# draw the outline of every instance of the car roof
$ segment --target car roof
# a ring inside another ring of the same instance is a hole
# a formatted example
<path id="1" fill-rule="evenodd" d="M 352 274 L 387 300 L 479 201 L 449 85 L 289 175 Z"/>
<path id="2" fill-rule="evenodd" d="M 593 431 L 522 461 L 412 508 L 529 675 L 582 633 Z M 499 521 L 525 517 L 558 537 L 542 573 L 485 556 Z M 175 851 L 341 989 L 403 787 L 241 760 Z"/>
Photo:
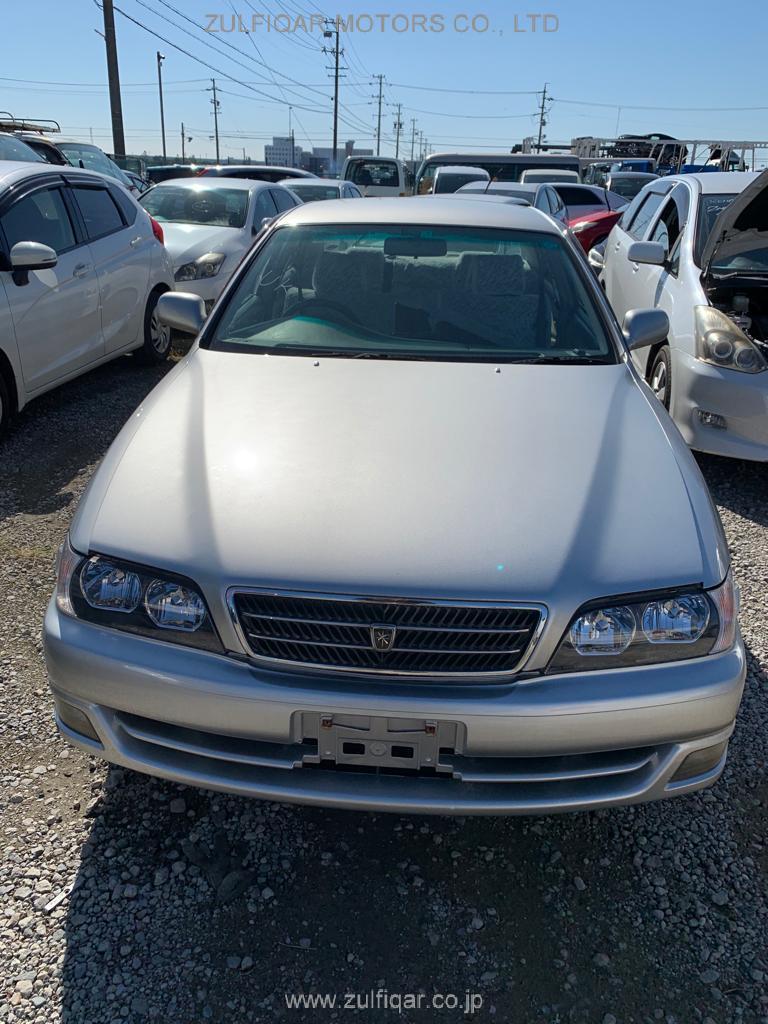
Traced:
<path id="1" fill-rule="evenodd" d="M 298 186 L 339 186 L 347 183 L 347 179 L 335 178 L 320 178 L 322 177 L 306 178 L 287 178 L 281 180 L 276 183 L 291 188 Z"/>
<path id="2" fill-rule="evenodd" d="M 312 173 L 299 168 L 292 168 L 287 166 L 251 163 L 252 164 L 231 164 L 205 165 L 204 170 L 213 170 L 217 172 L 222 176 L 226 176 L 225 172 L 243 172 L 241 171 L 274 172 L 279 171 L 284 173 L 286 177 L 314 178 L 317 176 Z"/>
<path id="3" fill-rule="evenodd" d="M 542 185 L 550 183 L 531 183 L 500 181 L 495 181 L 491 180 L 490 182 L 472 182 L 460 187 L 459 191 L 466 194 L 475 192 L 503 194 L 506 193 L 525 193 L 535 197 Z"/>
<path id="4" fill-rule="evenodd" d="M 649 181 L 658 179 L 660 176 L 654 173 L 635 171 L 616 171 L 618 172 L 613 172 L 608 175 L 609 179 L 614 180 L 618 179 L 622 180 L 631 179 L 644 179 Z"/>
<path id="5" fill-rule="evenodd" d="M 470 173 L 479 173 L 484 175 L 488 175 L 488 173 L 485 169 L 469 164 L 458 164 L 454 165 L 441 165 L 436 170 L 436 174 L 453 173 L 459 173 L 463 174 Z"/>
<path id="6" fill-rule="evenodd" d="M 676 181 L 696 181 L 699 185 L 700 192 L 704 194 L 728 194 L 739 193 L 756 179 L 760 172 L 713 171 L 701 173 L 681 174 L 670 176 Z"/>
<path id="7" fill-rule="evenodd" d="M 280 224 L 301 225 L 329 225 L 362 224 L 393 226 L 397 225 L 456 226 L 534 230 L 555 235 L 561 235 L 560 227 L 542 213 L 528 206 L 510 204 L 455 202 L 451 197 L 422 196 L 407 198 L 365 198 L 352 203 L 345 200 L 331 200 L 321 203 L 312 203 L 293 208 L 281 217 Z"/>
<path id="8" fill-rule="evenodd" d="M 227 178 L 216 176 L 189 176 L 178 178 L 172 178 L 155 183 L 152 188 L 158 188 L 171 185 L 188 188 L 192 187 L 202 189 L 234 189 L 246 191 L 252 191 L 267 188 L 274 187 L 280 183 L 255 179 Z"/>
<path id="9" fill-rule="evenodd" d="M 24 179 L 37 176 L 59 176 L 64 175 L 68 178 L 73 177 L 98 178 L 106 182 L 114 183 L 115 179 L 111 177 L 90 169 L 78 168 L 67 165 L 56 165 L 45 162 L 36 162 L 0 161 L 0 189 L 10 186 Z"/>

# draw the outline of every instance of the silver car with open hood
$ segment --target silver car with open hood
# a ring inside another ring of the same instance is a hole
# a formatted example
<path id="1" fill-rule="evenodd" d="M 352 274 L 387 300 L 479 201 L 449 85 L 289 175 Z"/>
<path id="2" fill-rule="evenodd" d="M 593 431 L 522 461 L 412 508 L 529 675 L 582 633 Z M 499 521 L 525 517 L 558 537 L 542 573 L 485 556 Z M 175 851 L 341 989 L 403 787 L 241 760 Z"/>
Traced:
<path id="1" fill-rule="evenodd" d="M 269 229 L 241 265 L 205 323 L 200 298 L 175 293 L 161 299 L 161 313 L 174 328 L 201 333 L 191 352 L 155 389 L 118 436 L 88 488 L 60 553 L 57 586 L 45 618 L 45 648 L 60 730 L 75 744 L 114 763 L 182 782 L 263 798 L 350 808 L 439 813 L 544 813 L 657 799 L 707 786 L 721 773 L 743 686 L 745 663 L 726 543 L 705 484 L 677 429 L 634 369 L 628 351 L 656 344 L 669 328 L 664 313 L 633 311 L 620 329 L 582 256 L 554 221 L 530 207 L 430 198 L 316 202 L 289 212 Z"/>

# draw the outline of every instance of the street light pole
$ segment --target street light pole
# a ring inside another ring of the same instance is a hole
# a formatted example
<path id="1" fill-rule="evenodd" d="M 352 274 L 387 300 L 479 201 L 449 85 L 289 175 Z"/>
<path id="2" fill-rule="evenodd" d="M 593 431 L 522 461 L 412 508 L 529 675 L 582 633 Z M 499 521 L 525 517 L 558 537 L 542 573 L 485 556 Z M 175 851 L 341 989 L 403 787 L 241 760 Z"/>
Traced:
<path id="1" fill-rule="evenodd" d="M 163 87 L 162 84 L 162 66 L 165 56 L 158 50 L 156 54 L 157 64 L 158 82 L 161 126 L 163 158 L 167 158 L 166 145 L 166 138 L 164 116 Z"/>

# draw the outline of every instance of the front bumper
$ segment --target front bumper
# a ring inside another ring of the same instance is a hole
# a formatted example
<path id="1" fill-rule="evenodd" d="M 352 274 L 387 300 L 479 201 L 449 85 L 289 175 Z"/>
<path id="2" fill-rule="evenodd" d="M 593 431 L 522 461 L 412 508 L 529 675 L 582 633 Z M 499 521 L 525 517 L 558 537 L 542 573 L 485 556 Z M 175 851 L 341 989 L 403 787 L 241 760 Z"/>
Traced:
<path id="1" fill-rule="evenodd" d="M 185 281 L 178 281 L 174 279 L 174 290 L 197 295 L 205 301 L 207 313 L 209 312 L 228 281 L 230 275 L 224 264 L 217 275 L 212 277 Z"/>
<path id="2" fill-rule="evenodd" d="M 680 350 L 673 350 L 672 383 L 672 416 L 689 446 L 695 450 L 723 456 L 758 461 L 768 461 L 768 372 L 749 374 L 720 368 L 706 363 Z M 699 418 L 698 410 L 717 414 L 725 419 L 726 429 L 702 424 Z"/>
<path id="3" fill-rule="evenodd" d="M 346 808 L 400 812 L 477 814 L 550 813 L 654 800 L 702 788 L 719 776 L 744 684 L 745 658 L 740 640 L 732 651 L 708 658 L 635 669 L 544 677 L 508 685 L 423 686 L 270 672 L 241 660 L 120 633 L 61 615 L 51 602 L 44 625 L 45 652 L 61 731 L 71 742 L 114 763 L 187 784 L 272 800 Z M 306 722 L 337 716 L 417 728 L 429 721 L 452 730 L 454 748 L 441 754 L 452 773 L 441 778 L 425 773 L 395 774 L 319 765 Z M 720 746 L 717 760 L 699 774 L 673 782 L 683 762 L 692 752 Z M 68 705 L 86 714 L 99 739 L 90 739 L 63 723 Z"/>

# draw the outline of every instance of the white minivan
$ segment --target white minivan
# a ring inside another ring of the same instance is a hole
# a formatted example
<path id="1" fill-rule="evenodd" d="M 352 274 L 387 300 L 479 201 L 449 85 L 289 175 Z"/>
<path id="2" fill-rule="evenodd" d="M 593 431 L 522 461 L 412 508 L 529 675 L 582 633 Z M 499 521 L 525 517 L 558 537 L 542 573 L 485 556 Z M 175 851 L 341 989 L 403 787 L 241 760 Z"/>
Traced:
<path id="1" fill-rule="evenodd" d="M 160 295 L 173 287 L 173 269 L 163 243 L 162 229 L 118 183 L 95 172 L 44 163 L 0 162 L 0 435 L 13 415 L 38 395 L 121 354 L 133 351 L 143 363 L 164 361 L 170 350 L 170 331 L 157 317 L 155 308 Z"/>
<path id="2" fill-rule="evenodd" d="M 341 177 L 355 184 L 366 197 L 390 197 L 403 196 L 411 194 L 410 176 L 404 161 L 393 157 L 375 156 L 355 156 L 346 158 Z"/>

